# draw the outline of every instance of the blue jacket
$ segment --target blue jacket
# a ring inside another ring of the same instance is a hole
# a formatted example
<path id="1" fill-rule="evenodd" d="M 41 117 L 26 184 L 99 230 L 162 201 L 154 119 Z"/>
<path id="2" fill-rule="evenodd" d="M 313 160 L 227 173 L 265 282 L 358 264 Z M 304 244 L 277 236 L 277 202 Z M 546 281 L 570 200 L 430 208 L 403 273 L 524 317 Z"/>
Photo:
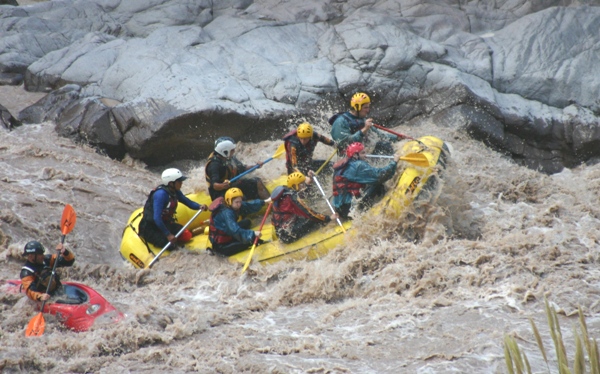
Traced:
<path id="1" fill-rule="evenodd" d="M 212 223 L 216 229 L 228 236 L 232 237 L 236 241 L 248 244 L 253 242 L 255 238 L 254 230 L 245 229 L 241 228 L 237 222 L 239 215 L 245 216 L 246 215 L 258 212 L 265 204 L 263 200 L 256 199 L 243 202 L 239 212 L 234 211 L 232 208 L 223 204 L 217 213 L 212 219 Z"/>
<path id="2" fill-rule="evenodd" d="M 344 170 L 341 175 L 345 178 L 352 182 L 360 183 L 364 184 L 383 183 L 393 177 L 397 166 L 397 162 L 393 161 L 385 167 L 379 168 L 372 166 L 367 161 L 356 159 L 351 159 Z M 337 208 L 345 204 L 351 204 L 353 196 L 349 193 L 334 196 L 333 205 Z"/>
<path id="3" fill-rule="evenodd" d="M 169 196 L 168 192 L 161 188 L 156 191 L 153 196 L 153 220 L 157 227 L 162 231 L 165 236 L 171 235 L 162 218 L 162 211 L 166 208 L 169 201 Z M 191 209 L 196 210 L 200 209 L 200 205 L 186 197 L 181 191 L 177 191 L 176 193 L 178 201 L 182 203 Z"/>
<path id="4" fill-rule="evenodd" d="M 332 125 L 331 134 L 332 138 L 336 143 L 339 149 L 343 154 L 348 145 L 354 142 L 359 142 L 364 143 L 371 133 L 374 133 L 377 138 L 393 141 L 398 140 L 398 137 L 394 135 L 386 133 L 375 128 L 370 129 L 366 136 L 360 130 L 365 126 L 365 119 L 355 116 L 349 112 L 339 114 Z"/>

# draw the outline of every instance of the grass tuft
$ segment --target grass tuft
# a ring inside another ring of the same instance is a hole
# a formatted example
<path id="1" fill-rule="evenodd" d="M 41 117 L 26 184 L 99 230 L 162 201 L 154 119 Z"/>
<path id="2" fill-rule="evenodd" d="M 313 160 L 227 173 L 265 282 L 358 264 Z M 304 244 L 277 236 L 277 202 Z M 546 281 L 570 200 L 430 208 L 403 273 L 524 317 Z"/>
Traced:
<path id="1" fill-rule="evenodd" d="M 573 359 L 573 366 L 571 371 L 556 310 L 545 299 L 545 313 L 548 321 L 549 331 L 554 345 L 556 357 L 556 367 L 559 374 L 583 374 L 587 373 L 596 374 L 600 374 L 600 358 L 597 341 L 589 337 L 587 326 L 582 309 L 578 308 L 579 331 L 575 325 L 574 328 L 575 353 Z M 519 347 L 515 339 L 511 336 L 505 334 L 504 343 L 504 351 L 505 361 L 509 374 L 520 374 L 524 373 L 531 374 L 532 370 L 526 355 Z M 541 335 L 537 327 L 531 318 L 530 321 L 536 342 L 545 362 L 548 372 L 551 372 L 550 365 Z"/>

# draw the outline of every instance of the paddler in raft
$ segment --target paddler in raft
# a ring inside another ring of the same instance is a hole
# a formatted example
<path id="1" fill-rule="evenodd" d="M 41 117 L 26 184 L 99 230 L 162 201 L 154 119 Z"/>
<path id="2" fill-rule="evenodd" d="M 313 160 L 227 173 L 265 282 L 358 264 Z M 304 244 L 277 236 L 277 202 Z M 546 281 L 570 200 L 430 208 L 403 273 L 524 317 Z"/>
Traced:
<path id="1" fill-rule="evenodd" d="M 278 238 L 284 243 L 290 243 L 295 241 L 306 235 L 317 228 L 321 227 L 338 218 L 337 213 L 329 216 L 314 212 L 298 194 L 307 187 L 307 181 L 311 181 L 305 175 L 299 172 L 294 172 L 287 176 L 287 186 L 278 186 L 271 195 L 273 203 L 272 223 L 276 230 Z"/>
<path id="2" fill-rule="evenodd" d="M 329 123 L 332 125 L 331 132 L 332 139 L 336 142 L 338 149 L 338 155 L 343 156 L 345 151 L 346 147 L 352 143 L 359 142 L 368 147 L 375 146 L 371 154 L 391 155 L 395 152 L 392 143 L 401 139 L 398 136 L 387 133 L 373 127 L 374 123 L 372 118 L 367 118 L 371 108 L 371 99 L 366 93 L 358 92 L 351 97 L 350 104 L 351 109 L 349 111 L 336 114 L 329 119 Z"/>
<path id="3" fill-rule="evenodd" d="M 360 210 L 368 209 L 374 202 L 375 198 L 385 194 L 385 188 L 383 184 L 388 180 L 394 176 L 399 158 L 399 154 L 394 154 L 394 160 L 390 162 L 387 166 L 380 168 L 372 166 L 366 161 L 366 153 L 364 144 L 356 142 L 349 145 L 345 151 L 346 157 L 342 159 L 334 164 L 333 189 L 333 205 L 340 216 L 345 219 L 348 219 L 348 215 L 352 205 L 353 198 L 361 198 L 357 208 Z"/>
<path id="4" fill-rule="evenodd" d="M 193 235 L 190 230 L 185 229 L 177 239 L 175 236 L 184 226 L 176 222 L 175 214 L 179 202 L 194 210 L 207 209 L 206 205 L 201 205 L 187 198 L 181 191 L 182 183 L 188 178 L 183 175 L 181 171 L 175 168 L 170 168 L 163 171 L 161 178 L 163 183 L 153 190 L 149 195 L 143 209 L 143 216 L 139 226 L 139 235 L 148 242 L 160 248 L 165 247 L 169 242 L 173 243 L 171 249 L 177 249 L 176 242 L 183 244 L 191 240 Z"/>
<path id="5" fill-rule="evenodd" d="M 74 254 L 65 248 L 63 244 L 59 243 L 56 247 L 56 251 L 60 252 L 60 254 L 45 255 L 45 248 L 39 241 L 30 241 L 25 245 L 23 254 L 28 259 L 21 270 L 20 277 L 22 282 L 21 285 L 30 299 L 36 301 L 43 301 L 48 300 L 51 296 L 60 291 L 61 287 L 60 279 L 57 273 L 52 278 L 52 270 L 57 260 L 56 267 L 68 267 L 72 266 L 75 260 Z M 51 278 L 53 280 L 49 288 L 48 285 Z M 49 293 L 45 293 L 47 289 Z"/>
<path id="6" fill-rule="evenodd" d="M 325 160 L 313 160 L 314 150 L 319 142 L 329 146 L 335 146 L 335 142 L 331 139 L 316 132 L 309 123 L 305 122 L 300 124 L 297 128 L 291 131 L 283 137 L 286 154 L 286 165 L 288 176 L 296 171 L 308 176 L 309 171 L 316 171 L 324 164 Z M 331 166 L 323 170 L 331 172 Z"/>
<path id="7" fill-rule="evenodd" d="M 227 190 L 224 197 L 219 197 L 213 201 L 209 208 L 211 212 L 209 231 L 209 238 L 212 248 L 208 248 L 213 252 L 223 256 L 231 256 L 247 249 L 252 245 L 256 237 L 260 237 L 260 231 L 256 231 L 250 230 L 251 221 L 246 218 L 239 221 L 240 216 L 246 216 L 250 214 L 258 212 L 265 204 L 271 201 L 270 197 L 265 200 L 258 199 L 243 201 L 244 195 L 241 189 L 235 187 Z M 262 240 L 258 239 L 258 244 L 263 244 Z"/>
<path id="8" fill-rule="evenodd" d="M 256 177 L 251 178 L 246 176 L 230 184 L 229 180 L 246 171 L 254 166 L 246 166 L 234 156 L 236 146 L 234 140 L 230 137 L 220 137 L 215 142 L 214 152 L 210 154 L 205 167 L 205 177 L 208 184 L 208 188 L 210 196 L 213 201 L 219 197 L 222 197 L 229 188 L 236 187 L 242 190 L 247 199 L 259 199 L 264 200 L 269 198 L 270 194 L 261 179 Z M 263 165 L 259 162 L 257 165 L 259 168 Z"/>

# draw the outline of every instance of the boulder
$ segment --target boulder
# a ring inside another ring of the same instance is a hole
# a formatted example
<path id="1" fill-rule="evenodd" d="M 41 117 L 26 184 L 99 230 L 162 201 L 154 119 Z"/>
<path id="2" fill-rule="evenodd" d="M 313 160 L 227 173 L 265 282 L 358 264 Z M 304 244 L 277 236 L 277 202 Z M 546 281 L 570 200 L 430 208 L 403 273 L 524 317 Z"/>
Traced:
<path id="1" fill-rule="evenodd" d="M 221 2 L 156 0 L 149 3 L 121 0 L 67 0 L 23 8 L 14 7 L 0 19 L 0 28 L 8 34 L 0 43 L 0 72 L 25 73 L 25 85 L 28 90 L 49 91 L 48 99 L 19 114 L 24 122 L 45 118 L 55 120 L 59 133 L 87 141 L 115 158 L 127 153 L 152 165 L 185 158 L 199 158 L 209 154 L 215 137 L 227 135 L 250 142 L 280 136 L 290 127 L 290 117 L 318 123 L 346 107 L 349 97 L 360 89 L 373 97 L 373 116 L 389 124 L 416 123 L 425 117 L 444 122 L 444 115 L 460 119 L 452 124 L 530 167 L 551 173 L 598 157 L 599 78 L 594 75 L 600 64 L 592 53 L 600 44 L 598 1 L 517 0 L 488 3 L 447 0 L 354 1 L 350 2 L 308 0 L 294 3 L 271 0 L 232 0 Z M 115 106 L 105 106 L 106 99 L 115 101 Z"/>

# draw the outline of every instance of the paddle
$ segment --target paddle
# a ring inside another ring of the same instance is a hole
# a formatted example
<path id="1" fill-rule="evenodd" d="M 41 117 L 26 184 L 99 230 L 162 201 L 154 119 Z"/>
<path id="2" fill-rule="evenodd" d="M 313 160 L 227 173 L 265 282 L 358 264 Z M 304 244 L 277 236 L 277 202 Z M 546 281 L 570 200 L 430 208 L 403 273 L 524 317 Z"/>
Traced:
<path id="1" fill-rule="evenodd" d="M 429 161 L 425 155 L 418 153 L 411 153 L 400 157 L 400 160 L 406 161 L 420 167 L 426 167 L 430 166 Z M 394 156 L 388 155 L 366 155 L 366 157 L 371 158 L 380 158 L 393 159 Z"/>
<path id="2" fill-rule="evenodd" d="M 279 157 L 285 153 L 285 142 L 278 147 L 278 148 L 274 155 L 271 157 L 262 162 L 263 165 L 269 162 L 274 159 Z M 229 180 L 230 184 L 247 174 L 255 170 L 260 167 L 259 165 L 255 165 L 249 169 Z"/>
<path id="3" fill-rule="evenodd" d="M 312 178 L 315 182 L 328 205 L 330 209 L 333 214 L 337 214 L 336 213 L 333 207 L 327 198 L 324 191 L 316 177 L 317 176 L 313 176 Z M 346 233 L 346 231 L 341 222 L 339 218 L 336 218 L 336 220 L 339 225 L 342 229 L 343 232 Z"/>
<path id="4" fill-rule="evenodd" d="M 197 212 L 179 231 L 175 236 L 175 239 L 179 237 L 183 232 L 195 219 L 203 210 L 203 208 L 200 208 Z M 151 268 L 153 264 L 157 261 L 163 253 L 165 251 L 169 248 L 172 243 L 173 242 L 168 242 L 148 265 L 147 268 Z"/>
<path id="5" fill-rule="evenodd" d="M 337 149 L 334 149 L 334 150 L 330 156 L 328 158 L 320 167 L 315 173 L 315 175 L 318 175 L 322 170 L 330 161 L 337 152 Z"/>
<path id="6" fill-rule="evenodd" d="M 397 136 L 401 139 L 408 139 L 416 141 L 420 144 L 425 147 L 427 147 L 428 146 L 419 140 L 414 138 L 407 135 L 402 134 L 394 131 L 382 126 L 377 124 L 373 124 L 373 126 L 379 129 L 387 132 Z"/>
<path id="7" fill-rule="evenodd" d="M 253 253 L 257 245 L 259 238 L 260 240 L 260 235 L 255 238 L 254 242 L 247 259 L 243 267 L 241 272 L 242 274 L 246 271 L 250 264 L 253 256 Z M 260 227 L 258 231 L 261 232 L 267 217 L 271 209 L 273 202 L 270 202 L 268 206 L 264 216 L 261 223 Z"/>
<path id="8" fill-rule="evenodd" d="M 46 300 L 43 300 L 40 312 L 29 321 L 25 334 L 28 337 L 35 336 L 39 336 L 43 335 L 45 328 L 45 321 L 43 316 L 43 312 Z M 61 220 L 61 230 L 62 234 L 61 239 L 61 243 L 64 243 L 66 235 L 72 231 L 76 222 L 76 214 L 71 205 L 67 204 L 64 209 Z M 60 258 L 60 251 L 54 262 L 49 282 L 45 293 L 48 294 L 55 274 L 57 264 Z"/>
<path id="9" fill-rule="evenodd" d="M 394 131 L 382 126 L 377 124 L 373 124 L 373 126 L 379 129 L 387 132 L 397 136 L 401 139 L 404 139 L 417 140 L 412 137 Z"/>

